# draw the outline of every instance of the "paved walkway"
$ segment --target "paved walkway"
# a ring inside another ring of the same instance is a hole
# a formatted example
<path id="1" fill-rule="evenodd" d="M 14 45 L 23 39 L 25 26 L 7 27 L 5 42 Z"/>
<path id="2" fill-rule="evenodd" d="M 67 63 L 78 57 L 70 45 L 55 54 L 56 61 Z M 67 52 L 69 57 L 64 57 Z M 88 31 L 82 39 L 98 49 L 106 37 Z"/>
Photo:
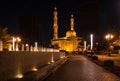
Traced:
<path id="1" fill-rule="evenodd" d="M 43 81 L 120 81 L 120 78 L 113 74 L 105 70 L 101 67 L 95 64 L 87 59 L 83 56 L 79 55 L 80 56 L 71 56 L 73 57 L 69 59 L 71 60 L 69 60 L 64 64 L 63 65 L 63 66 L 59 68 L 56 72 L 45 80 Z"/>
<path id="2" fill-rule="evenodd" d="M 105 60 L 109 60 L 107 59 L 112 60 L 113 60 L 116 66 L 120 66 L 120 55 L 118 54 L 111 54 L 111 56 L 105 55 L 97 55 L 99 59 L 100 60 L 104 61 Z"/>

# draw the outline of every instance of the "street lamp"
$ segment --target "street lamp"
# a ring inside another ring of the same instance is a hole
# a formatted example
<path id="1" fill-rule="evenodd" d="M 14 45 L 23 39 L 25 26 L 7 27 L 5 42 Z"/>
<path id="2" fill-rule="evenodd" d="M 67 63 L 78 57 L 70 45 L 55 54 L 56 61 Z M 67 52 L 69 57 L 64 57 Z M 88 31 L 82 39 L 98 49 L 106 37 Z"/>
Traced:
<path id="1" fill-rule="evenodd" d="M 93 49 L 93 34 L 91 34 L 90 37 L 90 44 L 91 42 L 90 46 L 91 52 Z"/>
<path id="2" fill-rule="evenodd" d="M 26 46 L 26 51 L 29 51 L 29 44 L 24 45 Z"/>
<path id="3" fill-rule="evenodd" d="M 16 37 L 15 39 L 16 45 L 16 51 L 19 51 L 18 44 L 21 40 L 20 37 Z"/>
<path id="4" fill-rule="evenodd" d="M 12 38 L 12 42 L 13 46 L 12 44 L 13 48 L 13 51 L 18 51 L 18 42 L 20 42 L 22 40 L 18 37 L 15 38 L 15 37 Z"/>
<path id="5" fill-rule="evenodd" d="M 86 45 L 86 41 L 84 41 L 84 44 L 83 53 L 86 53 L 87 46 Z"/>
<path id="6" fill-rule="evenodd" d="M 110 52 L 111 40 L 115 37 L 111 34 L 107 34 L 106 36 L 105 34 L 105 38 L 108 42 L 108 47 L 109 45 L 108 50 L 108 56 L 110 56 Z"/>
<path id="7" fill-rule="evenodd" d="M 19 38 L 18 36 L 16 39 L 17 42 L 20 42 L 21 40 L 20 36 Z"/>
<path id="8" fill-rule="evenodd" d="M 93 34 L 90 34 L 90 50 L 92 56 L 94 54 L 93 49 Z"/>

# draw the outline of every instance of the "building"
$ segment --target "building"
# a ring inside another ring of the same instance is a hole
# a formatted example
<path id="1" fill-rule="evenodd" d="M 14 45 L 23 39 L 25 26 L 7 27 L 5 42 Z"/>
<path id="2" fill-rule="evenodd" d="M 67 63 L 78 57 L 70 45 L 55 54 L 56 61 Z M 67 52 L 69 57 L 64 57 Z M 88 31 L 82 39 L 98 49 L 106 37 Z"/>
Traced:
<path id="1" fill-rule="evenodd" d="M 54 32 L 53 35 L 53 39 L 51 41 L 51 45 L 55 47 L 59 47 L 59 50 L 64 50 L 68 52 L 76 51 L 80 50 L 78 51 L 82 50 L 82 47 L 81 49 L 79 45 L 82 39 L 82 38 L 77 36 L 76 33 L 76 31 L 74 29 L 74 19 L 73 14 L 71 15 L 70 22 L 70 30 L 66 32 L 66 36 L 64 37 L 58 37 L 58 22 L 57 24 L 58 17 L 57 16 L 58 14 L 56 6 L 53 13 L 54 16 L 53 21 L 53 28 Z"/>

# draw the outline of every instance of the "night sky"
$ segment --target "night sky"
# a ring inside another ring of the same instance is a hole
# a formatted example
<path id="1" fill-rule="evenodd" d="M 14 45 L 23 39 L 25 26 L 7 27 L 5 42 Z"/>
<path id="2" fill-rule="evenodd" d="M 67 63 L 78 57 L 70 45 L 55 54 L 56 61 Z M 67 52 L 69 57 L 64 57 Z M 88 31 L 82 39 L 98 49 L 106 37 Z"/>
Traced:
<path id="1" fill-rule="evenodd" d="M 45 42 L 50 41 L 51 38 L 52 40 L 53 34 L 53 14 L 54 6 L 56 6 L 58 10 L 58 19 L 59 33 L 59 37 L 61 37 L 65 36 L 66 31 L 70 29 L 70 16 L 73 12 L 75 20 L 75 29 L 77 33 L 77 37 L 78 36 L 86 38 L 89 37 L 89 34 L 92 33 L 95 35 L 97 40 L 103 39 L 102 38 L 106 32 L 110 32 L 111 30 L 119 28 L 120 24 L 119 25 L 120 17 L 120 1 L 118 0 L 2 0 L 4 1 L 0 1 L 0 25 L 4 27 L 8 27 L 8 31 L 12 34 L 18 34 L 16 35 L 22 34 L 20 30 L 20 27 L 23 26 L 19 23 L 23 20 L 20 21 L 21 17 L 27 16 L 31 17 L 33 16 L 37 21 L 33 24 L 37 24 L 40 27 L 39 30 L 33 29 L 31 30 L 34 30 L 38 33 L 34 34 L 31 36 L 36 37 L 35 39 L 33 38 L 32 42 L 36 41 Z M 29 25 L 26 24 L 25 26 L 26 26 L 25 30 L 29 30 L 31 26 L 31 23 L 27 22 L 28 19 L 25 18 L 26 23 L 28 23 Z M 24 40 L 27 37 L 22 36 Z M 36 35 L 37 34 L 37 36 L 33 36 Z M 29 41 L 29 36 L 28 39 Z"/>

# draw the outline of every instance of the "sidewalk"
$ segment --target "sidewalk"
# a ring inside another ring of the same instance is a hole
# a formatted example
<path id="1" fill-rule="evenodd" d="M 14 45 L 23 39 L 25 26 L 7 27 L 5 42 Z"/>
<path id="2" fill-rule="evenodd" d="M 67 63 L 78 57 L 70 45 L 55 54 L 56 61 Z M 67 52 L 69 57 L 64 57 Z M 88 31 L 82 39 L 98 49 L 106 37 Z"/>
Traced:
<path id="1" fill-rule="evenodd" d="M 113 60 L 114 61 L 116 66 L 120 66 L 120 55 L 116 54 L 111 54 L 111 56 L 105 55 L 97 55 L 100 61 L 101 59 L 101 61 L 108 60 Z"/>
<path id="2" fill-rule="evenodd" d="M 66 63 L 62 65 L 63 66 L 59 68 L 56 72 L 45 80 L 43 81 L 120 81 L 120 78 L 113 74 L 105 70 L 101 67 L 97 65 L 94 63 L 93 63 L 87 59 L 83 56 L 79 55 L 80 56 L 72 56 Z"/>

